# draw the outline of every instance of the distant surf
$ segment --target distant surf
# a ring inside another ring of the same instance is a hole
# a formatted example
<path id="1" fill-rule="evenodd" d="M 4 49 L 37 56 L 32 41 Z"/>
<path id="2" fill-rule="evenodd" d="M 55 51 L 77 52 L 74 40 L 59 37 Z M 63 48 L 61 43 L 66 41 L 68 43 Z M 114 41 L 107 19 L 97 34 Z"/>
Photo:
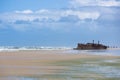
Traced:
<path id="1" fill-rule="evenodd" d="M 0 52 L 9 51 L 7 52 L 11 51 L 15 51 L 26 50 L 71 50 L 73 48 L 69 47 L 41 47 L 31 46 L 33 47 L 29 46 L 20 47 L 10 46 L 5 47 L 7 46 L 4 47 L 3 45 L 1 48 L 0 46 Z"/>

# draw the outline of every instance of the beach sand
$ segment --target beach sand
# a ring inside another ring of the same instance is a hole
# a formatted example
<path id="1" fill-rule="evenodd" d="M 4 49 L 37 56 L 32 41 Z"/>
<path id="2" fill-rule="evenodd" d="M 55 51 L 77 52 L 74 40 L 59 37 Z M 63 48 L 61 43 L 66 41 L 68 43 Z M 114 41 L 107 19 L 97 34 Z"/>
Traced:
<path id="1" fill-rule="evenodd" d="M 120 56 L 113 56 L 97 55 L 81 54 L 83 53 L 74 54 L 70 54 L 66 53 L 65 54 L 66 50 L 22 50 L 24 51 L 20 50 L 22 51 L 0 52 L 0 80 L 119 80 L 120 78 Z"/>

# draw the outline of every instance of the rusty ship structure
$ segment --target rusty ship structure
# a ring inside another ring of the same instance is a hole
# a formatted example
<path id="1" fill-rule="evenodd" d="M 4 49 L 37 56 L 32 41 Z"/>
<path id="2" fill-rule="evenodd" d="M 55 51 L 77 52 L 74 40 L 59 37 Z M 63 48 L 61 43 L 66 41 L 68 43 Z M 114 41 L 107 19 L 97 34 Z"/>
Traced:
<path id="1" fill-rule="evenodd" d="M 100 44 L 99 40 L 98 43 L 94 43 L 94 41 L 93 39 L 93 43 L 85 43 L 87 44 L 78 43 L 77 48 L 74 48 L 74 50 L 95 50 L 99 49 L 97 50 L 102 49 L 107 49 L 107 46 L 106 46 L 102 44 Z"/>

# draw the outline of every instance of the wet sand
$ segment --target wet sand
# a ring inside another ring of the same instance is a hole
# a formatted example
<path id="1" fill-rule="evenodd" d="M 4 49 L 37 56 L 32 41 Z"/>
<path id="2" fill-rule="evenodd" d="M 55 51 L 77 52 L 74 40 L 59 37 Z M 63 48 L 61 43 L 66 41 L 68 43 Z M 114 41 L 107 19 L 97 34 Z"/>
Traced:
<path id="1" fill-rule="evenodd" d="M 111 79 L 109 80 L 119 79 L 120 74 L 120 56 L 109 56 L 97 55 L 81 54 L 83 53 L 77 54 L 71 54 L 65 53 L 65 50 L 30 50 L 26 51 L 22 51 L 6 52 L 0 52 L 0 80 L 81 80 L 79 79 L 86 80 L 100 80 L 102 79 L 107 80 Z M 103 72 L 99 72 L 99 70 L 101 71 Z M 111 72 L 108 70 L 112 70 Z M 114 74 L 113 75 L 113 76 L 110 75 Z M 119 72 L 117 72 L 118 70 Z"/>

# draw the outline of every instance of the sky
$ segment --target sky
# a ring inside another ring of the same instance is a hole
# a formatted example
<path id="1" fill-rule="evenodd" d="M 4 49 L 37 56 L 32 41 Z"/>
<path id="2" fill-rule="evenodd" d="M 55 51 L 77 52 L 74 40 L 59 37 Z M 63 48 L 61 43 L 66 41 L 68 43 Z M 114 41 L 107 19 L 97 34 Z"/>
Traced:
<path id="1" fill-rule="evenodd" d="M 57 47 L 55 46 L 61 47 L 65 47 L 63 46 L 70 47 L 76 47 L 77 42 L 78 43 L 83 43 L 92 42 L 93 39 L 97 43 L 98 39 L 101 43 L 111 46 L 120 46 L 120 36 L 119 38 L 120 32 L 120 0 L 0 0 L 0 46 L 50 46 Z"/>

